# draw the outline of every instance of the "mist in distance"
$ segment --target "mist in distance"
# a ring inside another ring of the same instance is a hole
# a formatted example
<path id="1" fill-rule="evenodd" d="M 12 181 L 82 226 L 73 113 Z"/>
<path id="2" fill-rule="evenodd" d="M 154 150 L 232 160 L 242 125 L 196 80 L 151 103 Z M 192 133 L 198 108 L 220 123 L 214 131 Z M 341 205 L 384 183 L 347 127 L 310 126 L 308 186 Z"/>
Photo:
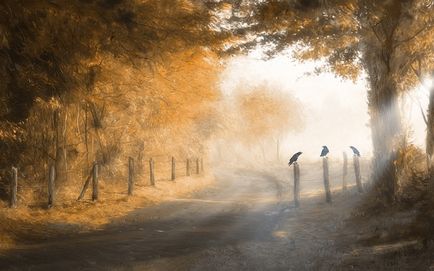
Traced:
<path id="1" fill-rule="evenodd" d="M 350 145 L 356 146 L 365 158 L 370 158 L 372 154 L 372 142 L 369 121 L 367 98 L 367 91 L 368 87 L 363 74 L 358 81 L 354 82 L 340 78 L 331 73 L 315 74 L 315 68 L 324 63 L 309 61 L 303 63 L 293 60 L 288 56 L 281 56 L 268 60 L 262 60 L 254 55 L 234 58 L 229 62 L 220 79 L 220 87 L 224 99 L 230 99 L 240 91 L 247 91 L 259 85 L 267 85 L 269 90 L 281 92 L 292 97 L 298 101 L 302 109 L 297 110 L 303 122 L 299 125 L 303 129 L 283 130 L 279 139 L 280 156 L 282 160 L 288 160 L 293 153 L 300 151 L 304 152 L 301 159 L 314 161 L 318 160 L 322 145 L 327 145 L 330 150 L 329 156 L 333 159 L 342 159 L 342 152 L 352 153 Z M 418 103 L 426 108 L 428 102 L 422 86 L 404 97 L 407 106 L 403 116 L 410 127 L 411 133 L 411 142 L 419 146 L 424 147 L 425 128 Z M 273 160 L 276 156 L 276 143 L 270 138 L 266 152 L 267 160 Z M 233 146 L 232 150 L 243 147 Z"/>

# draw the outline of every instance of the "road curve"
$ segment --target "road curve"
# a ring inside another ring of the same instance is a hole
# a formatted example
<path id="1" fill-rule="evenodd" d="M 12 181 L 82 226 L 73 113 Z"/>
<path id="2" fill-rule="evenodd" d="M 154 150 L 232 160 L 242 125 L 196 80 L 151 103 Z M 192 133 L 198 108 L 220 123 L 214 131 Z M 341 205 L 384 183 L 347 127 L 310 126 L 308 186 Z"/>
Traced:
<path id="1" fill-rule="evenodd" d="M 114 222 L 101 231 L 79 234 L 27 245 L 8 251 L 0 256 L 0 270 L 7 270 L 291 270 L 296 267 L 295 241 L 290 236 L 287 224 L 296 211 L 292 207 L 289 194 L 289 184 L 268 174 L 249 171 L 232 171 L 218 174 L 215 186 L 190 198 L 178 199 L 156 206 L 136 210 L 124 218 Z"/>

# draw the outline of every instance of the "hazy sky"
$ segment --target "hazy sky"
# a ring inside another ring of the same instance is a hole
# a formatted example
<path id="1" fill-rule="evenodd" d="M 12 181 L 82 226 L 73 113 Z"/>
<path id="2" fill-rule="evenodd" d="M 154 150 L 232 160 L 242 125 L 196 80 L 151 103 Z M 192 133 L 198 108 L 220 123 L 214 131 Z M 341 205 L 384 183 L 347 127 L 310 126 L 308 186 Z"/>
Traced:
<path id="1" fill-rule="evenodd" d="M 343 149 L 350 152 L 349 145 L 357 146 L 363 155 L 370 155 L 372 149 L 367 102 L 366 81 L 362 79 L 355 83 L 337 78 L 333 74 L 309 75 L 319 63 L 310 62 L 301 64 L 292 60 L 288 57 L 284 56 L 267 61 L 263 61 L 253 56 L 247 57 L 238 57 L 231 60 L 221 78 L 221 90 L 228 95 L 237 89 L 239 85 L 248 87 L 266 83 L 276 89 L 284 91 L 298 99 L 304 107 L 303 111 L 306 123 L 303 131 L 295 135 L 289 131 L 284 141 L 282 155 L 289 156 L 293 153 L 300 150 L 304 152 L 304 155 L 311 158 L 318 157 L 321 150 L 321 145 L 327 145 L 331 151 L 331 156 L 341 157 Z M 414 127 L 414 142 L 421 146 L 424 140 L 425 126 L 416 102 L 408 102 L 403 114 Z M 426 96 L 421 89 L 412 91 L 412 96 L 422 98 L 422 104 L 426 107 L 427 101 Z"/>

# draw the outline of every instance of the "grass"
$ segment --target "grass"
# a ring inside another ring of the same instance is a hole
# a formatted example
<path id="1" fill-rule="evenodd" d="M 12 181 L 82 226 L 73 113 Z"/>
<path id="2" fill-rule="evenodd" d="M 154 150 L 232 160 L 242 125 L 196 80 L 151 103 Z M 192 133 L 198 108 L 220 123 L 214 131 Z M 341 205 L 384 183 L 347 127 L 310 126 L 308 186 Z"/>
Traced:
<path id="1" fill-rule="evenodd" d="M 48 210 L 45 202 L 33 202 L 28 205 L 24 204 L 26 196 L 22 196 L 17 208 L 12 209 L 4 202 L 0 204 L 0 249 L 6 249 L 21 244 L 61 234 L 84 231 L 95 230 L 108 224 L 114 219 L 123 216 L 136 209 L 166 201 L 181 196 L 187 196 L 213 184 L 213 175 L 180 178 L 175 181 L 158 181 L 155 187 L 140 185 L 135 186 L 133 196 L 128 198 L 125 185 L 100 183 L 100 196 L 98 202 L 91 202 L 89 190 L 86 195 L 85 199 L 79 202 L 75 200 L 79 193 L 79 187 L 68 187 L 59 192 L 54 206 Z"/>

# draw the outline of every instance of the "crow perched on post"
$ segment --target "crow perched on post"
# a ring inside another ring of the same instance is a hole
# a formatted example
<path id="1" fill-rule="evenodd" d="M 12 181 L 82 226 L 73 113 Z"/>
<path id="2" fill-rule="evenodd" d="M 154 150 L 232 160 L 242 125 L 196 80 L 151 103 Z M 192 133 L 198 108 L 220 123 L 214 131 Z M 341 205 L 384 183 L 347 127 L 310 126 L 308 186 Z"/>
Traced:
<path id="1" fill-rule="evenodd" d="M 323 149 L 322 149 L 320 157 L 323 157 L 327 156 L 328 152 L 329 154 L 329 148 L 328 150 L 327 146 L 322 146 Z"/>
<path id="2" fill-rule="evenodd" d="M 358 156 L 359 157 L 360 157 L 360 153 L 357 148 L 353 147 L 355 146 L 350 146 L 350 147 L 352 150 L 354 155 Z"/>
<path id="3" fill-rule="evenodd" d="M 302 153 L 303 152 L 298 152 L 296 153 L 291 157 L 289 162 L 288 165 L 289 166 L 290 166 L 295 162 L 296 162 L 299 157 Z"/>

